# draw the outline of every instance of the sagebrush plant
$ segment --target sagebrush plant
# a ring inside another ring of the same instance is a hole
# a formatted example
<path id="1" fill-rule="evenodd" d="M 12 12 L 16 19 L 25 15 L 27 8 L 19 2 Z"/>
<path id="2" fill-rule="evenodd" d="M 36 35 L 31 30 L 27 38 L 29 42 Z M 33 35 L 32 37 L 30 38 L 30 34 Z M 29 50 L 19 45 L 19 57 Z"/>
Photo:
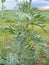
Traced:
<path id="1" fill-rule="evenodd" d="M 14 23 L 16 24 L 12 25 L 10 24 L 1 31 L 4 32 L 8 35 L 8 33 L 12 34 L 14 36 L 8 37 L 10 41 L 11 39 L 12 43 L 13 44 L 8 45 L 10 44 L 5 44 L 8 42 L 3 43 L 4 47 L 5 48 L 1 50 L 0 55 L 0 65 L 49 65 L 49 52 L 47 48 L 49 47 L 49 46 L 47 46 L 46 42 L 47 44 L 47 42 L 44 37 L 41 36 L 36 29 L 34 29 L 35 26 L 39 26 L 40 27 L 45 31 L 47 31 L 45 29 L 44 20 L 45 22 L 44 16 L 42 16 L 40 11 L 36 8 L 32 8 L 31 6 L 31 0 L 30 1 L 30 2 L 28 2 L 26 1 L 20 4 L 18 4 L 19 7 L 17 11 L 16 12 L 16 16 L 14 20 Z"/>

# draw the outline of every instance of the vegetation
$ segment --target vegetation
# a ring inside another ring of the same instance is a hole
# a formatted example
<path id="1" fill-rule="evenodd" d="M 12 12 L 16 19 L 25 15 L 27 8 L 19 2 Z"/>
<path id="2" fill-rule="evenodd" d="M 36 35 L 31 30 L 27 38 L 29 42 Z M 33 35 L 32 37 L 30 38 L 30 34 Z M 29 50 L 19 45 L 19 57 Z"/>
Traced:
<path id="1" fill-rule="evenodd" d="M 49 65 L 49 44 L 48 46 L 49 42 L 47 45 L 47 41 L 49 41 L 43 37 L 45 36 L 40 35 L 43 33 L 40 33 L 41 31 L 46 32 L 45 25 L 45 18 L 42 14 L 42 12 L 41 12 L 36 8 L 31 8 L 31 1 L 33 0 L 30 0 L 30 2 L 26 2 L 28 1 L 18 4 L 18 8 L 19 7 L 17 10 L 11 11 L 4 11 L 5 14 L 3 14 L 3 18 L 0 14 L 1 18 L 0 19 L 0 65 Z M 37 29 L 38 26 L 38 31 Z"/>
<path id="2" fill-rule="evenodd" d="M 2 4 L 2 11 L 1 9 L 2 13 L 2 17 L 3 16 L 3 12 L 5 7 L 4 6 L 4 2 L 7 0 L 1 0 Z"/>

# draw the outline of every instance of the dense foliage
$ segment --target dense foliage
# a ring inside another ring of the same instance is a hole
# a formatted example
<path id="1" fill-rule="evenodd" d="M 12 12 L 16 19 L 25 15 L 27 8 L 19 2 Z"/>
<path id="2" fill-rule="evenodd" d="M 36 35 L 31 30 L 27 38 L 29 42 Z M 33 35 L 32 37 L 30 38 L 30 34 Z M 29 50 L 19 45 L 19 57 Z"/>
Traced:
<path id="1" fill-rule="evenodd" d="M 49 50 L 47 44 L 46 45 L 47 42 L 44 37 L 42 37 L 34 27 L 37 26 L 42 28 L 42 30 L 47 31 L 45 29 L 44 20 L 45 22 L 44 16 L 42 16 L 40 11 L 36 8 L 31 8 L 31 4 L 31 0 L 30 1 L 30 2 L 27 2 L 27 1 L 20 4 L 18 4 L 18 8 L 19 7 L 15 12 L 16 15 L 14 19 L 11 19 L 13 20 L 6 18 L 8 17 L 2 18 L 9 22 L 10 21 L 15 23 L 13 24 L 11 24 L 11 23 L 4 27 L 1 31 L 3 34 L 3 31 L 6 35 L 6 39 L 5 37 L 4 42 L 2 42 L 3 44 L 3 49 L 1 46 L 0 51 L 0 65 L 49 65 Z M 9 32 L 11 35 L 12 36 L 9 36 Z M 4 14 L 3 16 L 5 16 Z"/>

